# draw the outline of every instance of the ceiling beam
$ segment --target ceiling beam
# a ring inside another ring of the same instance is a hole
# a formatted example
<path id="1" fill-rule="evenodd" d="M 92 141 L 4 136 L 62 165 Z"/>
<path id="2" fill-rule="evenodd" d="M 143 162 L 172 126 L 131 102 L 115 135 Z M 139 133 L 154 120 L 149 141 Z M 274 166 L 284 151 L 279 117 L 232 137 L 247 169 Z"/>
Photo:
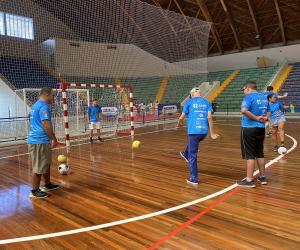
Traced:
<path id="1" fill-rule="evenodd" d="M 222 6 L 227 17 L 227 19 L 232 30 L 236 44 L 237 48 L 241 51 L 242 49 L 240 41 L 235 28 L 234 23 L 231 16 L 225 3 L 224 0 L 220 0 Z"/>
<path id="2" fill-rule="evenodd" d="M 258 25 L 257 22 L 253 9 L 252 5 L 251 0 L 246 0 L 247 2 L 249 11 L 252 18 L 252 19 L 254 26 L 254 28 L 257 36 L 258 34 L 259 38 L 259 40 L 258 38 L 260 49 L 264 48 L 263 47 L 263 43 L 261 35 L 259 31 Z"/>
<path id="3" fill-rule="evenodd" d="M 214 38 L 215 42 L 216 43 L 220 53 L 223 54 L 224 54 L 224 51 L 221 42 L 220 37 L 212 19 L 212 18 L 209 12 L 207 7 L 203 1 L 204 0 L 197 0 L 198 5 L 201 10 L 202 13 L 206 20 L 206 21 L 211 23 L 211 28 L 212 34 Z"/>
<path id="4" fill-rule="evenodd" d="M 275 6 L 279 21 L 279 25 L 281 32 L 282 42 L 283 40 L 283 45 L 286 45 L 286 39 L 284 27 L 281 13 L 280 8 L 278 2 L 278 0 L 274 0 Z"/>

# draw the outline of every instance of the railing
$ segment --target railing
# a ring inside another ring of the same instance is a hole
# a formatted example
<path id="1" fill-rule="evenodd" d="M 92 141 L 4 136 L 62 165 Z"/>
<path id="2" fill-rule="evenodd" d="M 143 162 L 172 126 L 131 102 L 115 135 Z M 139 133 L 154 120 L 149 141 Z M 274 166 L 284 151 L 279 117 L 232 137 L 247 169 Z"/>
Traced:
<path id="1" fill-rule="evenodd" d="M 230 103 L 226 103 L 226 104 L 219 105 L 216 109 L 216 112 L 214 112 L 215 115 L 230 116 L 241 116 L 240 108 L 239 105 L 234 104 Z M 285 110 L 286 115 L 289 116 L 300 116 L 300 105 L 290 105 L 286 104 L 291 108 Z"/>
<path id="2" fill-rule="evenodd" d="M 287 59 L 284 59 L 276 73 L 273 77 L 268 84 L 269 87 L 269 85 L 273 86 L 276 82 L 277 79 L 280 75 L 285 66 L 289 64 L 288 63 Z M 267 89 L 267 86 L 266 87 Z"/>
<path id="3" fill-rule="evenodd" d="M 27 139 L 29 127 L 29 117 L 10 117 L 6 118 L 0 118 L 0 145 L 7 142 L 14 142 L 23 140 L 23 141 Z M 177 110 L 176 113 L 170 113 L 162 111 L 160 112 L 156 109 L 135 110 L 135 118 L 134 118 L 136 127 L 141 127 L 151 125 L 156 125 L 170 122 L 178 118 L 180 114 L 180 110 Z M 114 115 L 104 115 L 102 123 L 102 132 L 112 132 L 116 130 L 125 130 L 130 128 L 130 111 L 122 111 L 118 114 Z M 88 135 L 88 124 L 86 120 L 84 112 L 78 116 L 74 114 L 70 113 L 69 120 L 69 125 L 70 135 L 74 137 L 83 137 Z M 60 114 L 53 114 L 52 120 L 52 124 L 56 135 L 59 139 L 63 139 L 65 135 L 64 132 L 64 117 Z"/>

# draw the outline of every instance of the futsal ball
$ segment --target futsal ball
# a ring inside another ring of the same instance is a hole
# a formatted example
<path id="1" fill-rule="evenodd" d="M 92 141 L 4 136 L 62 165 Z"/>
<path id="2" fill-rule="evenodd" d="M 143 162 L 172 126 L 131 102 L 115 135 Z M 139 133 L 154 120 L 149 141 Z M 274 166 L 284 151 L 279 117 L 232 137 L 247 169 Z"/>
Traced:
<path id="1" fill-rule="evenodd" d="M 65 163 L 67 160 L 66 156 L 64 155 L 59 155 L 57 159 L 59 163 Z"/>
<path id="2" fill-rule="evenodd" d="M 59 173 L 63 175 L 67 175 L 69 171 L 69 166 L 66 164 L 60 164 L 58 167 L 58 169 Z"/>
<path id="3" fill-rule="evenodd" d="M 286 154 L 287 153 L 287 149 L 286 148 L 282 146 L 283 147 L 279 147 L 278 149 L 278 153 L 281 155 Z"/>
<path id="4" fill-rule="evenodd" d="M 132 142 L 132 148 L 136 149 L 140 147 L 141 142 L 137 140 L 136 140 Z"/>

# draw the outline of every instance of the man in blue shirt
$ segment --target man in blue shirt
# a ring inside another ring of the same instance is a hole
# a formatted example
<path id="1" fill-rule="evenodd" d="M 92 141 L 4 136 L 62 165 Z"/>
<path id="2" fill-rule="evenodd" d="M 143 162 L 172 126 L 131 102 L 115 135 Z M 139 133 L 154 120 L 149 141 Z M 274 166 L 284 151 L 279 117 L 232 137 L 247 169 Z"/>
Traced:
<path id="1" fill-rule="evenodd" d="M 103 141 L 100 136 L 101 122 L 100 118 L 102 111 L 101 107 L 98 104 L 97 98 L 92 101 L 92 106 L 91 104 L 88 108 L 87 117 L 89 122 L 90 136 L 90 142 L 93 143 L 93 130 L 96 129 L 97 131 L 98 140 L 102 142 L 104 142 Z"/>
<path id="2" fill-rule="evenodd" d="M 258 93 L 256 89 L 257 89 L 255 82 L 248 82 L 243 86 L 244 98 L 241 107 L 242 116 L 241 145 L 242 157 L 247 160 L 247 178 L 237 182 L 238 185 L 248 187 L 254 188 L 255 184 L 253 180 L 253 174 L 255 167 L 255 163 L 256 161 L 259 169 L 260 175 L 257 179 L 261 184 L 265 185 L 267 184 L 267 180 L 265 176 L 264 144 L 265 132 L 265 123 L 267 120 L 267 112 L 269 112 L 269 106 L 268 102 L 263 93 Z"/>
<path id="3" fill-rule="evenodd" d="M 269 107 L 270 105 L 269 120 L 273 139 L 275 143 L 275 145 L 273 149 L 273 151 L 277 152 L 279 147 L 278 145 L 281 144 L 280 146 L 284 148 L 284 140 L 285 134 L 284 130 L 285 120 L 284 109 L 288 109 L 289 107 L 288 106 L 284 106 L 281 102 L 278 101 L 276 95 L 272 93 L 268 95 Z"/>
<path id="4" fill-rule="evenodd" d="M 212 107 L 208 100 L 202 97 L 201 98 L 201 93 L 199 88 L 193 88 L 190 93 L 191 95 L 191 99 L 188 99 L 185 104 L 181 115 L 178 122 L 178 127 L 180 127 L 183 120 L 187 117 L 188 143 L 185 152 L 180 152 L 181 156 L 189 162 L 190 177 L 186 180 L 188 184 L 197 185 L 198 183 L 198 172 L 197 159 L 199 144 L 206 136 L 210 129 L 211 139 L 216 139 L 220 136 L 214 132 L 212 117 Z"/>
<path id="5" fill-rule="evenodd" d="M 30 130 L 28 138 L 29 150 L 31 156 L 33 173 L 33 188 L 30 194 L 30 198 L 44 198 L 48 197 L 47 192 L 59 188 L 59 186 L 55 185 L 50 182 L 50 169 L 52 158 L 51 147 L 53 148 L 57 146 L 58 144 L 55 134 L 54 134 L 51 122 L 51 112 L 49 104 L 53 102 L 53 94 L 51 88 L 43 88 L 40 93 L 39 100 L 32 106 L 30 114 Z M 40 184 L 42 175 L 46 184 L 40 190 Z"/>

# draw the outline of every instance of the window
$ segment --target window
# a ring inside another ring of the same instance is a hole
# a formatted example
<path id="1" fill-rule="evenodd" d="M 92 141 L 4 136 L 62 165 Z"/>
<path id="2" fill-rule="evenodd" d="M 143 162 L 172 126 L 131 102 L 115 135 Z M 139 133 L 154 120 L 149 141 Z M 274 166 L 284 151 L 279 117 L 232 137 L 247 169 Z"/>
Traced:
<path id="1" fill-rule="evenodd" d="M 34 38 L 33 20 L 32 18 L 15 15 L 7 13 L 0 12 L 0 35 L 8 35 L 6 36 L 16 37 L 20 38 L 33 40 Z"/>
<path id="2" fill-rule="evenodd" d="M 2 12 L 0 12 L 0 35 L 5 35 L 5 31 L 4 20 L 4 13 Z"/>

